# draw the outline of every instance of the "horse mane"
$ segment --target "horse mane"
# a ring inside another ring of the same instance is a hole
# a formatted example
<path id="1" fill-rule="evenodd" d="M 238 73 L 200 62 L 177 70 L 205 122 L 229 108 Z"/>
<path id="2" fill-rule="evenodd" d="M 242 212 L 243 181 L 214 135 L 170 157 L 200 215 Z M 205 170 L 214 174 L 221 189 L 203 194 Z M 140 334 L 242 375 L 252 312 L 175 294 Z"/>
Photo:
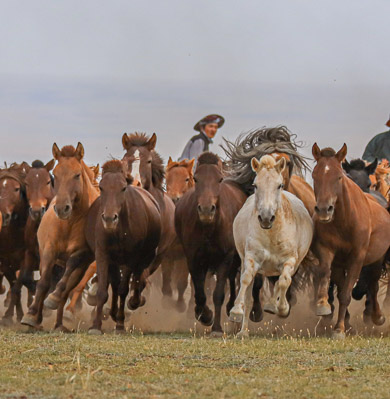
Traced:
<path id="1" fill-rule="evenodd" d="M 197 162 L 198 164 L 198 166 L 205 164 L 209 164 L 218 165 L 220 161 L 219 157 L 215 154 L 211 152 L 203 152 L 199 157 Z"/>
<path id="2" fill-rule="evenodd" d="M 102 176 L 103 176 L 107 173 L 120 173 L 124 174 L 123 167 L 123 165 L 121 161 L 117 159 L 113 159 L 104 163 L 102 167 Z"/>
<path id="3" fill-rule="evenodd" d="M 322 157 L 330 158 L 335 156 L 336 155 L 336 151 L 332 148 L 328 147 L 323 149 L 322 149 L 320 153 Z"/>
<path id="4" fill-rule="evenodd" d="M 25 193 L 25 182 L 26 174 L 21 166 L 21 164 L 13 163 L 9 166 L 11 167 L 5 168 L 0 170 L 0 180 L 6 178 L 12 179 L 16 181 L 20 184 L 22 193 Z"/>
<path id="5" fill-rule="evenodd" d="M 163 182 L 165 177 L 165 173 L 164 162 L 160 155 L 154 150 L 151 151 L 152 157 L 152 181 L 155 188 L 163 189 Z M 146 146 L 150 138 L 144 133 L 134 132 L 136 133 L 127 134 L 128 138 L 127 145 L 125 149 L 127 150 L 133 146 L 142 147 Z"/>
<path id="6" fill-rule="evenodd" d="M 240 134 L 236 141 L 232 142 L 224 138 L 224 145 L 221 146 L 225 153 L 227 160 L 229 180 L 232 180 L 239 184 L 247 194 L 251 194 L 253 190 L 252 184 L 255 177 L 255 173 L 251 167 L 251 159 L 254 157 L 259 159 L 263 156 L 277 152 L 289 155 L 291 166 L 290 172 L 302 176 L 304 172 L 310 171 L 310 167 L 306 158 L 297 151 L 304 146 L 301 142 L 296 141 L 296 135 L 291 133 L 285 126 L 277 126 L 270 128 L 264 127 Z"/>
<path id="7" fill-rule="evenodd" d="M 350 161 L 349 164 L 351 168 L 351 169 L 358 170 L 364 170 L 366 166 L 365 162 L 361 159 L 354 159 Z"/>
<path id="8" fill-rule="evenodd" d="M 44 167 L 45 166 L 43 162 L 40 160 L 35 160 L 34 162 L 33 160 L 31 167 L 34 168 L 39 169 Z"/>

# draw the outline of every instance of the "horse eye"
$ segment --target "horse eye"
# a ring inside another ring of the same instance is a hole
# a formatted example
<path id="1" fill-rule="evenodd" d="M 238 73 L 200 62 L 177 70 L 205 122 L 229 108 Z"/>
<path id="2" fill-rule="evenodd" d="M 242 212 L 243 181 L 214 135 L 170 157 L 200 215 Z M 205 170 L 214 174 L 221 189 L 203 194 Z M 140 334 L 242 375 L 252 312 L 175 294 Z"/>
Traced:
<path id="1" fill-rule="evenodd" d="M 123 187 L 121 191 L 124 192 L 125 192 L 127 187 Z"/>
<path id="2" fill-rule="evenodd" d="M 187 177 L 185 181 L 188 182 L 189 182 L 190 179 L 188 178 Z"/>
<path id="3" fill-rule="evenodd" d="M 197 183 L 197 180 L 194 176 L 194 182 Z"/>
<path id="4" fill-rule="evenodd" d="M 219 181 L 220 184 L 223 180 L 223 179 L 222 177 Z"/>
<path id="5" fill-rule="evenodd" d="M 256 190 L 257 188 L 258 187 L 254 184 L 252 184 L 253 189 Z"/>
<path id="6" fill-rule="evenodd" d="M 80 173 L 76 175 L 75 176 L 74 178 L 76 179 L 79 179 L 81 175 Z"/>
<path id="7" fill-rule="evenodd" d="M 99 185 L 99 189 L 102 193 L 103 189 L 101 186 L 100 187 Z"/>
<path id="8" fill-rule="evenodd" d="M 279 190 L 284 188 L 284 185 L 282 184 L 281 183 L 278 187 Z"/>
<path id="9" fill-rule="evenodd" d="M 148 163 L 149 164 L 153 161 L 149 160 Z"/>
<path id="10" fill-rule="evenodd" d="M 15 192 L 18 192 L 20 189 L 21 188 L 15 188 Z"/>
<path id="11" fill-rule="evenodd" d="M 51 183 L 50 179 L 47 183 L 47 185 L 50 185 Z"/>

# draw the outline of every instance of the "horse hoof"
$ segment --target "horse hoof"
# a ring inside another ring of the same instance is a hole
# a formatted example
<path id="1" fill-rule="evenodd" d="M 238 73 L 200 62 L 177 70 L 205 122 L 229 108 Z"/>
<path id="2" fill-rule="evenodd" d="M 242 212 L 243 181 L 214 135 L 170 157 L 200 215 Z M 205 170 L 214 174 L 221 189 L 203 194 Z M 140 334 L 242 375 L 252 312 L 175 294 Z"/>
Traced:
<path id="1" fill-rule="evenodd" d="M 187 307 L 184 301 L 177 301 L 175 306 L 177 311 L 180 313 L 184 313 L 187 308 Z"/>
<path id="2" fill-rule="evenodd" d="M 332 339 L 337 340 L 344 340 L 345 338 L 345 332 L 336 330 L 332 331 Z"/>
<path id="3" fill-rule="evenodd" d="M 118 335 L 122 335 L 126 334 L 126 331 L 124 327 L 122 326 L 120 327 L 116 327 L 114 332 L 116 332 L 114 333 Z"/>
<path id="4" fill-rule="evenodd" d="M 103 334 L 101 330 L 95 328 L 91 328 L 88 330 L 88 334 L 91 335 L 101 335 Z"/>
<path id="5" fill-rule="evenodd" d="M 59 325 L 61 326 L 56 327 L 54 331 L 57 332 L 68 333 L 72 332 L 70 330 L 63 325 Z"/>
<path id="6" fill-rule="evenodd" d="M 264 306 L 264 311 L 268 313 L 275 314 L 279 313 L 278 312 L 278 311 L 275 305 L 271 303 L 266 303 Z"/>
<path id="7" fill-rule="evenodd" d="M 225 334 L 221 331 L 211 331 L 210 336 L 210 338 L 220 338 Z"/>
<path id="8" fill-rule="evenodd" d="M 55 299 L 54 299 L 53 295 L 50 294 L 45 300 L 44 302 L 44 306 L 48 308 L 48 309 L 55 310 L 58 308 L 58 301 Z"/>
<path id="9" fill-rule="evenodd" d="M 39 325 L 36 319 L 36 316 L 30 314 L 26 314 L 21 321 L 22 326 L 23 325 L 26 325 L 31 327 L 38 328 L 39 326 Z"/>
<path id="10" fill-rule="evenodd" d="M 233 322 L 240 323 L 242 322 L 243 318 L 243 312 L 239 309 L 233 307 L 230 312 L 229 316 L 229 320 Z"/>
<path id="11" fill-rule="evenodd" d="M 97 306 L 97 297 L 96 295 L 92 295 L 88 293 L 87 298 L 86 296 L 86 301 L 88 305 L 93 307 Z"/>
<path id="12" fill-rule="evenodd" d="M 319 316 L 326 316 L 332 314 L 331 306 L 328 304 L 324 305 L 317 305 L 316 308 L 316 315 Z"/>
<path id="13" fill-rule="evenodd" d="M 375 325 L 380 326 L 384 324 L 386 320 L 386 318 L 382 315 L 378 317 L 372 317 L 372 321 Z"/>
<path id="14" fill-rule="evenodd" d="M 196 313 L 196 317 L 199 322 L 203 325 L 207 327 L 212 326 L 214 322 L 214 318 L 213 314 L 211 310 L 207 308 L 206 308 L 199 314 Z"/>
<path id="15" fill-rule="evenodd" d="M 277 315 L 281 318 L 287 318 L 289 316 L 291 309 L 290 305 L 289 307 L 288 305 L 287 309 L 281 309 L 283 310 L 278 309 Z"/>
<path id="16" fill-rule="evenodd" d="M 13 322 L 13 318 L 11 317 L 4 316 L 0 321 L 0 325 L 5 327 L 9 327 L 13 325 L 14 324 Z"/>
<path id="17" fill-rule="evenodd" d="M 241 331 L 237 333 L 237 338 L 242 338 L 240 339 L 249 338 L 249 331 L 247 330 L 243 330 L 245 331 Z"/>
<path id="18" fill-rule="evenodd" d="M 252 322 L 256 322 L 257 323 L 262 321 L 263 317 L 263 311 L 262 313 L 261 309 L 252 309 L 252 311 L 250 313 L 249 317 Z"/>

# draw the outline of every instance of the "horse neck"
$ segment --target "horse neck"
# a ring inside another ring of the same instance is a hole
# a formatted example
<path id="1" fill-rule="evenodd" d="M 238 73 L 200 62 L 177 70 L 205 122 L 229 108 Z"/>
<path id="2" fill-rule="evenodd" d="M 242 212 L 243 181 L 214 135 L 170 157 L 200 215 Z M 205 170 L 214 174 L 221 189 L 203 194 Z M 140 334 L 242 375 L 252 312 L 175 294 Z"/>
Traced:
<path id="1" fill-rule="evenodd" d="M 91 181 L 90 177 L 87 171 L 87 165 L 81 160 L 82 166 L 82 178 L 83 182 L 81 195 L 76 207 L 71 214 L 77 217 L 82 216 L 86 216 L 86 212 L 98 196 L 99 195 L 97 189 L 93 185 Z"/>

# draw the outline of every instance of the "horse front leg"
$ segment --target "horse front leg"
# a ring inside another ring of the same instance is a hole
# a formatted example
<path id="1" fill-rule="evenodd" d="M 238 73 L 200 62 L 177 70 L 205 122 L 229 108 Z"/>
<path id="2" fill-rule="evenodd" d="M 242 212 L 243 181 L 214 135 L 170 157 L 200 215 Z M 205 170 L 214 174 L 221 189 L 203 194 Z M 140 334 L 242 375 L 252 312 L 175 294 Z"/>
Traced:
<path id="1" fill-rule="evenodd" d="M 317 287 L 316 300 L 316 316 L 326 316 L 332 314 L 332 310 L 331 306 L 328 301 L 328 295 L 331 273 L 331 266 L 335 256 L 334 252 L 330 249 L 321 245 L 321 243 L 316 242 L 312 249 L 314 253 L 319 260 L 319 265 L 317 269 L 316 273 L 314 277 L 315 283 L 314 285 Z"/>
<path id="2" fill-rule="evenodd" d="M 255 261 L 251 254 L 246 253 L 243 261 L 242 262 L 239 292 L 235 301 L 234 307 L 231 309 L 229 317 L 231 321 L 239 323 L 243 321 L 244 311 L 244 302 L 247 290 L 261 266 L 258 262 Z"/>
<path id="3" fill-rule="evenodd" d="M 259 273 L 255 275 L 253 287 L 252 290 L 252 294 L 253 302 L 252 309 L 250 313 L 250 320 L 254 322 L 260 322 L 263 318 L 263 313 L 260 300 L 260 291 L 263 285 L 263 276 Z"/>
<path id="4" fill-rule="evenodd" d="M 217 277 L 216 286 L 213 293 L 213 300 L 215 312 L 214 321 L 212 328 L 212 332 L 214 336 L 222 336 L 223 332 L 221 325 L 221 309 L 224 301 L 225 295 L 225 289 L 227 278 L 229 264 L 230 262 L 221 264 L 217 271 Z"/>
<path id="5" fill-rule="evenodd" d="M 213 325 L 213 313 L 206 304 L 207 300 L 204 288 L 207 271 L 206 267 L 197 267 L 198 265 L 193 265 L 190 269 L 191 277 L 193 282 L 195 294 L 195 318 L 199 321 L 204 325 L 209 326 Z"/>
<path id="6" fill-rule="evenodd" d="M 129 286 L 131 274 L 131 268 L 127 265 L 122 268 L 122 274 L 118 292 L 120 300 L 120 303 L 116 318 L 116 332 L 124 332 L 125 330 L 124 321 L 125 323 L 125 304 L 126 298 L 129 292 Z"/>
<path id="7" fill-rule="evenodd" d="M 21 323 L 33 327 L 37 327 L 41 324 L 42 320 L 43 303 L 46 295 L 50 288 L 52 272 L 57 255 L 51 248 L 45 248 L 42 252 L 41 256 L 40 267 L 40 272 L 41 276 L 38 282 L 36 287 L 36 291 L 34 299 L 31 305 L 28 310 L 27 314 L 22 319 Z"/>

